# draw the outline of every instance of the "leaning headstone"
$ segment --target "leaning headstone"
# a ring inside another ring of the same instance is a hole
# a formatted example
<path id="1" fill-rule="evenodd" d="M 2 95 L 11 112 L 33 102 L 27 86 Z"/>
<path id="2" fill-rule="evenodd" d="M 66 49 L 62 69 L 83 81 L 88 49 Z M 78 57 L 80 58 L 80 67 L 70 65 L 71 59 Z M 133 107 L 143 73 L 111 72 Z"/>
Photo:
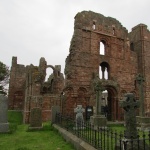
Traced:
<path id="1" fill-rule="evenodd" d="M 143 141 L 140 141 L 138 138 L 138 132 L 136 126 L 136 110 L 139 106 L 139 101 L 136 101 L 133 93 L 126 93 L 122 101 L 120 101 L 120 106 L 124 109 L 125 115 L 125 122 L 126 128 L 124 136 L 124 139 L 122 141 L 123 145 L 122 146 L 123 149 L 128 150 L 134 149 L 135 150 L 148 150 L 149 148 L 145 143 L 145 147 Z M 119 144 L 115 146 L 115 148 L 116 150 L 121 149 Z"/>
<path id="2" fill-rule="evenodd" d="M 30 124 L 29 129 L 41 129 L 42 127 L 42 112 L 41 108 L 37 107 L 36 108 L 32 108 L 31 110 L 30 117 Z"/>
<path id="3" fill-rule="evenodd" d="M 0 95 L 0 133 L 4 133 L 9 131 L 9 126 L 7 114 L 8 108 L 8 101 L 7 97 L 1 94 Z"/>
<path id="4" fill-rule="evenodd" d="M 52 124 L 55 123 L 56 119 L 56 114 L 60 113 L 60 106 L 52 106 L 51 111 L 51 122 Z"/>
<path id="5" fill-rule="evenodd" d="M 85 109 L 81 106 L 83 105 L 77 105 L 77 106 L 74 110 L 74 111 L 76 114 L 76 118 L 75 119 L 76 125 L 75 129 L 83 129 L 84 123 L 83 112 L 85 112 Z"/>

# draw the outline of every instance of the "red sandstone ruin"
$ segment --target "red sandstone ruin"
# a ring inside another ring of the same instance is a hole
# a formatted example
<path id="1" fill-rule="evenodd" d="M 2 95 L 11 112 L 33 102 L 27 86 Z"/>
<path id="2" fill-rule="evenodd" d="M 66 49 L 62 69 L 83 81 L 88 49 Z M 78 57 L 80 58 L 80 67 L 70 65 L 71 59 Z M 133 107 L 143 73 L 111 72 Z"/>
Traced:
<path id="1" fill-rule="evenodd" d="M 84 108 L 87 106 L 95 106 L 95 94 L 93 84 L 98 78 L 107 91 L 108 92 L 107 101 L 109 112 L 108 120 L 123 120 L 123 113 L 119 106 L 119 101 L 125 93 L 130 92 L 134 93 L 137 98 L 139 97 L 138 93 L 138 89 L 135 78 L 140 73 L 145 77 L 144 88 L 145 101 L 144 99 L 145 112 L 147 115 L 150 111 L 150 45 L 150 32 L 145 24 L 140 24 L 132 28 L 132 30 L 129 34 L 126 28 L 122 26 L 120 22 L 113 18 L 104 16 L 100 14 L 90 11 L 85 11 L 78 13 L 75 17 L 74 30 L 69 51 L 69 54 L 66 59 L 65 74 L 65 81 L 62 73 L 60 71 L 60 66 L 47 65 L 45 59 L 41 57 L 39 66 L 32 66 L 34 65 L 26 66 L 17 64 L 17 58 L 13 57 L 10 77 L 9 92 L 9 108 L 22 110 L 24 115 L 24 122 L 29 122 L 29 117 L 31 108 L 38 106 L 42 108 L 43 121 L 50 119 L 51 107 L 54 105 L 60 105 L 62 113 L 70 115 L 74 113 L 74 108 L 80 103 Z M 47 67 L 51 67 L 53 69 L 53 73 L 49 78 L 48 82 L 44 82 Z"/>

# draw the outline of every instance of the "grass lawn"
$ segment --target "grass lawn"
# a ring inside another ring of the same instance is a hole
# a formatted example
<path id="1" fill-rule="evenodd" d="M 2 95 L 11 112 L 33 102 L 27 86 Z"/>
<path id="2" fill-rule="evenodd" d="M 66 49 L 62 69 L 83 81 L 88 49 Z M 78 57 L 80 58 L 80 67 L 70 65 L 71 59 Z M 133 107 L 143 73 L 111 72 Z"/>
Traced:
<path id="1" fill-rule="evenodd" d="M 10 128 L 11 132 L 6 134 L 0 134 L 0 150 L 74 150 L 73 146 L 65 141 L 61 136 L 50 124 L 50 122 L 48 123 L 43 123 L 43 129 L 39 131 L 28 131 L 28 125 L 21 124 L 21 121 L 22 117 L 20 112 L 9 112 L 8 115 L 8 119 L 10 123 Z"/>

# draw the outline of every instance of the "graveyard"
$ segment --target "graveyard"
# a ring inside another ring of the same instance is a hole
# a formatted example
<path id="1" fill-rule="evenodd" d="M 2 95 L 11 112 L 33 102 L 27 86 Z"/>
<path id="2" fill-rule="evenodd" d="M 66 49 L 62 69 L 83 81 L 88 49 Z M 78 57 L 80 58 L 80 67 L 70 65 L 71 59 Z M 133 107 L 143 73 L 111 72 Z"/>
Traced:
<path id="1" fill-rule="evenodd" d="M 39 130 L 34 131 L 32 130 L 28 130 L 28 127 L 29 125 L 22 124 L 22 114 L 23 113 L 19 112 L 8 111 L 8 115 L 9 127 L 10 131 L 7 133 L 1 133 L 0 136 L 0 149 L 3 150 L 55 150 L 53 149 L 59 150 L 63 149 L 68 150 L 74 150 L 73 146 L 67 142 L 66 143 L 60 134 L 58 134 L 57 130 L 53 129 L 53 128 L 50 124 L 50 122 L 45 122 L 43 125 L 43 129 L 39 131 Z"/>
<path id="2" fill-rule="evenodd" d="M 74 32 L 71 41 L 68 55 L 65 62 L 66 62 L 64 74 L 61 71 L 61 65 L 54 65 L 48 64 L 44 57 L 40 57 L 39 66 L 19 64 L 16 56 L 12 56 L 12 64 L 10 72 L 10 76 L 8 96 L 0 95 L 0 145 L 3 149 L 26 150 L 34 149 L 45 150 L 49 149 L 66 150 L 76 149 L 83 150 L 150 150 L 150 81 L 150 58 L 149 60 L 150 52 L 150 32 L 145 24 L 140 24 L 132 28 L 132 30 L 129 34 L 127 30 L 118 20 L 90 11 L 83 11 L 76 14 L 74 22 Z M 46 81 L 45 79 L 47 68 L 51 68 L 53 72 Z M 14 120 L 18 115 L 12 115 L 16 113 L 20 115 L 19 119 Z M 102 54 L 101 47 L 104 47 Z"/>

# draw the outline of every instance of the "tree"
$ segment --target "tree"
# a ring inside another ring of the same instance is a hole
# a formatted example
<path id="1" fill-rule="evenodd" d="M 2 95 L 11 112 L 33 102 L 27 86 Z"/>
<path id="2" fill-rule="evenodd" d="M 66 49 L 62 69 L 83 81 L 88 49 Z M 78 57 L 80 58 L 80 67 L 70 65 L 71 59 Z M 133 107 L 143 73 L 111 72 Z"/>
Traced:
<path id="1" fill-rule="evenodd" d="M 5 94 L 6 95 L 7 94 L 7 90 L 6 87 L 9 81 L 9 67 L 4 64 L 0 61 L 0 94 Z"/>

